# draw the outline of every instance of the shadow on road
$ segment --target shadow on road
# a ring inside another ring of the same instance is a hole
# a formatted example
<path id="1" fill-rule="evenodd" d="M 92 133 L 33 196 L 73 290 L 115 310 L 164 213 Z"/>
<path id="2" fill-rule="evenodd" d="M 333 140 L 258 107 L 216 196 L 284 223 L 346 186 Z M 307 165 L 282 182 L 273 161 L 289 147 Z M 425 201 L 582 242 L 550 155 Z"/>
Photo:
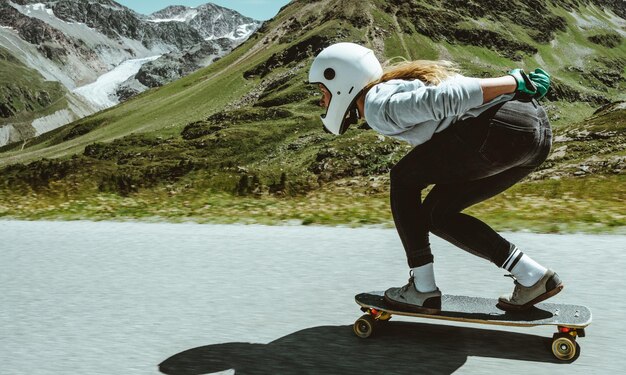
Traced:
<path id="1" fill-rule="evenodd" d="M 320 326 L 296 332 L 267 344 L 229 343 L 204 346 L 184 351 L 169 358 L 159 365 L 160 372 L 172 375 L 213 373 L 234 368 L 237 375 L 264 374 L 412 374 L 418 373 L 439 374 L 451 374 L 464 364 L 468 356 L 477 356 L 540 362 L 557 362 L 550 350 L 551 338 L 533 335 L 481 329 L 417 323 L 389 322 L 386 327 L 377 331 L 376 336 L 366 339 L 357 338 L 352 331 L 352 326 Z"/>

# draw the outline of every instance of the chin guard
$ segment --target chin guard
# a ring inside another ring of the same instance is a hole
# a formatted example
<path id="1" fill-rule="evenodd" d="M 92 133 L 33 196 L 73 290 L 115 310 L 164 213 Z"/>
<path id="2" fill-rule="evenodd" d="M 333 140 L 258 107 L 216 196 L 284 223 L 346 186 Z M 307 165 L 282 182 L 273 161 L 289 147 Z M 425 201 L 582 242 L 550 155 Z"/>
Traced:
<path id="1" fill-rule="evenodd" d="M 351 125 L 358 123 L 359 119 L 359 117 L 358 110 L 356 106 L 354 106 L 346 112 L 346 115 L 342 123 L 339 131 L 339 135 L 343 134 L 349 127 Z M 323 125 L 323 129 L 326 133 L 333 134 L 333 133 L 326 128 L 327 127 Z"/>

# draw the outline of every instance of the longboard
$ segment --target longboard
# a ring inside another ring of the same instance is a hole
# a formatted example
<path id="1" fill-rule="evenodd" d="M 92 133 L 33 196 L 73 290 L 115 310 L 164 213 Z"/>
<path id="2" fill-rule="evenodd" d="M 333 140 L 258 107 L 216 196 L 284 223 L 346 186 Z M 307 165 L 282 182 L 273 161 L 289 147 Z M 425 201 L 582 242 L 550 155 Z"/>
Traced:
<path id="1" fill-rule="evenodd" d="M 551 325 L 557 327 L 558 332 L 553 335 L 552 351 L 556 358 L 563 360 L 569 360 L 575 357 L 580 350 L 575 338 L 585 336 L 585 329 L 592 321 L 591 311 L 585 306 L 577 305 L 546 303 L 540 303 L 528 310 L 518 312 L 502 311 L 496 307 L 497 300 L 488 298 L 448 295 L 442 295 L 442 309 L 440 314 L 434 315 L 403 311 L 387 303 L 384 299 L 384 291 L 357 294 L 355 300 L 365 314 L 355 322 L 353 328 L 356 335 L 362 338 L 370 337 L 378 325 L 387 321 L 394 315 L 462 322 L 508 326 L 527 327 Z"/>

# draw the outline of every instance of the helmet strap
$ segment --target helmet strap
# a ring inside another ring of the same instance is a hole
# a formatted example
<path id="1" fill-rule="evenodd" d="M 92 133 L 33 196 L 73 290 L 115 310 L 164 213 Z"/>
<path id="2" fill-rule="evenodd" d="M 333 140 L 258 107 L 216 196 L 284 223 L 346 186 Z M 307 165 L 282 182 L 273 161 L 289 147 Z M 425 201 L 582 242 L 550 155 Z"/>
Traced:
<path id="1" fill-rule="evenodd" d="M 357 100 L 363 92 L 365 90 L 361 90 L 355 97 L 346 113 L 347 115 L 343 120 L 341 127 L 340 134 L 342 134 L 348 129 L 350 125 L 357 124 L 359 120 L 359 115 L 358 108 L 356 104 Z M 362 115 L 361 118 L 365 118 Z"/>
<path id="2" fill-rule="evenodd" d="M 340 134 L 343 134 L 349 127 L 349 126 L 357 123 L 359 118 L 358 115 L 355 105 L 348 110 L 347 115 L 344 119 L 341 126 L 341 130 Z"/>
<path id="3" fill-rule="evenodd" d="M 356 124 L 357 123 L 359 118 L 358 113 L 358 111 L 356 107 L 352 107 L 349 111 L 348 113 L 349 113 L 347 120 L 348 120 L 350 125 Z"/>

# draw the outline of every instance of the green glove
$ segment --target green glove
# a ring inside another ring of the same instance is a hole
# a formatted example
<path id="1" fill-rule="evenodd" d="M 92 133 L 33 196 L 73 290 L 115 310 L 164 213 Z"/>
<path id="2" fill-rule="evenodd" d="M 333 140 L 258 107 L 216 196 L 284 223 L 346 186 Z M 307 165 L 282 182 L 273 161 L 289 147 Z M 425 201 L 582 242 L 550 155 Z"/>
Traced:
<path id="1" fill-rule="evenodd" d="M 537 93 L 537 88 L 531 80 L 526 74 L 523 69 L 514 69 L 509 72 L 509 75 L 513 76 L 517 82 L 516 94 L 521 94 L 525 96 L 534 97 Z"/>
<path id="2" fill-rule="evenodd" d="M 517 82 L 516 94 L 523 97 L 539 99 L 545 96 L 550 86 L 550 75 L 542 69 L 538 68 L 534 70 L 534 71 L 527 75 L 523 69 L 513 69 L 508 73 L 515 78 Z"/>
<path id="3" fill-rule="evenodd" d="M 535 99 L 539 99 L 545 96 L 548 91 L 550 87 L 550 75 L 542 69 L 538 68 L 533 72 L 529 73 L 529 79 L 533 82 L 537 89 L 537 93 L 534 96 Z"/>

